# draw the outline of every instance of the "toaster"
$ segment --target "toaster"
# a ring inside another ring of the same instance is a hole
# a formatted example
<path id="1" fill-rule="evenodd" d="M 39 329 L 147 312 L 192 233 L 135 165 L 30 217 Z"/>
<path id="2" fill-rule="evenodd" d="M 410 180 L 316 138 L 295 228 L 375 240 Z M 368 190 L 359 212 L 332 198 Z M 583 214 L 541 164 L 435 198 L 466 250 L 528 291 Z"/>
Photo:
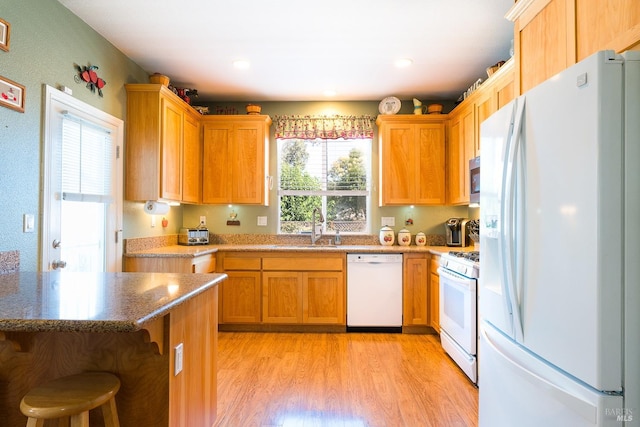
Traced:
<path id="1" fill-rule="evenodd" d="M 185 245 L 189 246 L 194 245 L 205 245 L 209 243 L 209 233 L 208 229 L 199 227 L 197 228 L 181 228 L 178 237 L 178 245 Z"/>

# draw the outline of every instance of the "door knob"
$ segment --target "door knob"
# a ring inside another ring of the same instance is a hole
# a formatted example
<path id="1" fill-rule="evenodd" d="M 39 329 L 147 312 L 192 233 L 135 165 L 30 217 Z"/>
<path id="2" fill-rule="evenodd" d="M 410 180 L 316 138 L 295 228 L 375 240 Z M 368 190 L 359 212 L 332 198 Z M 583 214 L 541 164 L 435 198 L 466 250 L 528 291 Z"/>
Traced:
<path id="1" fill-rule="evenodd" d="M 66 267 L 66 261 L 59 260 L 55 260 L 51 262 L 51 266 L 55 271 L 55 269 L 64 268 Z"/>

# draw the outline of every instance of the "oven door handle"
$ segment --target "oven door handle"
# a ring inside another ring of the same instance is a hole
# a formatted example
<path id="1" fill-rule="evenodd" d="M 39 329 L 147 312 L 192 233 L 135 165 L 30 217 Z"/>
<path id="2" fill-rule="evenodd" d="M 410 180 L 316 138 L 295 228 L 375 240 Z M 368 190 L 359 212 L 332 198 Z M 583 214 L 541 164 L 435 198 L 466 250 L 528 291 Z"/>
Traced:
<path id="1" fill-rule="evenodd" d="M 450 270 L 446 269 L 440 266 L 437 271 L 438 271 L 442 284 L 442 278 L 447 279 L 455 285 L 458 285 L 458 287 L 468 290 L 474 286 L 476 282 L 476 279 L 471 279 Z"/>

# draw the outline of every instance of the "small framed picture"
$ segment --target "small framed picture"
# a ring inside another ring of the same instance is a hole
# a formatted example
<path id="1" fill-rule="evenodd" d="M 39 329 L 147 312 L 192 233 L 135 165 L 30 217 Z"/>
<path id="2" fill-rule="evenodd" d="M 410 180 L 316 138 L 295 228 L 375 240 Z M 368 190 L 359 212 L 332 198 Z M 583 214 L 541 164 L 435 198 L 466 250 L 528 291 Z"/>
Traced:
<path id="1" fill-rule="evenodd" d="M 0 105 L 10 108 L 23 113 L 24 109 L 25 87 L 4 77 L 0 76 Z"/>
<path id="2" fill-rule="evenodd" d="M 5 51 L 9 51 L 10 31 L 10 24 L 4 20 L 0 18 L 0 49 Z"/>

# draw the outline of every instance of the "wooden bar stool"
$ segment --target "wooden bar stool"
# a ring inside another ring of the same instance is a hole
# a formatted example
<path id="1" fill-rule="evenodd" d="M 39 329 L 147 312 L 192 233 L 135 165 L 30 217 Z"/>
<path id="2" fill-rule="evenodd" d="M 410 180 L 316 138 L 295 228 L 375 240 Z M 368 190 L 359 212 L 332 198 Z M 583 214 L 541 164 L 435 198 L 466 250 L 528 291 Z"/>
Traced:
<path id="1" fill-rule="evenodd" d="M 103 414 L 105 427 L 119 427 L 117 412 L 115 401 L 115 395 L 120 387 L 120 380 L 114 375 L 103 372 L 88 372 L 55 379 L 32 389 L 24 396 L 20 404 L 20 409 L 23 414 L 28 417 L 27 427 L 43 427 L 45 419 L 52 419 L 70 417 L 71 427 L 89 427 L 89 411 L 100 406 Z"/>

